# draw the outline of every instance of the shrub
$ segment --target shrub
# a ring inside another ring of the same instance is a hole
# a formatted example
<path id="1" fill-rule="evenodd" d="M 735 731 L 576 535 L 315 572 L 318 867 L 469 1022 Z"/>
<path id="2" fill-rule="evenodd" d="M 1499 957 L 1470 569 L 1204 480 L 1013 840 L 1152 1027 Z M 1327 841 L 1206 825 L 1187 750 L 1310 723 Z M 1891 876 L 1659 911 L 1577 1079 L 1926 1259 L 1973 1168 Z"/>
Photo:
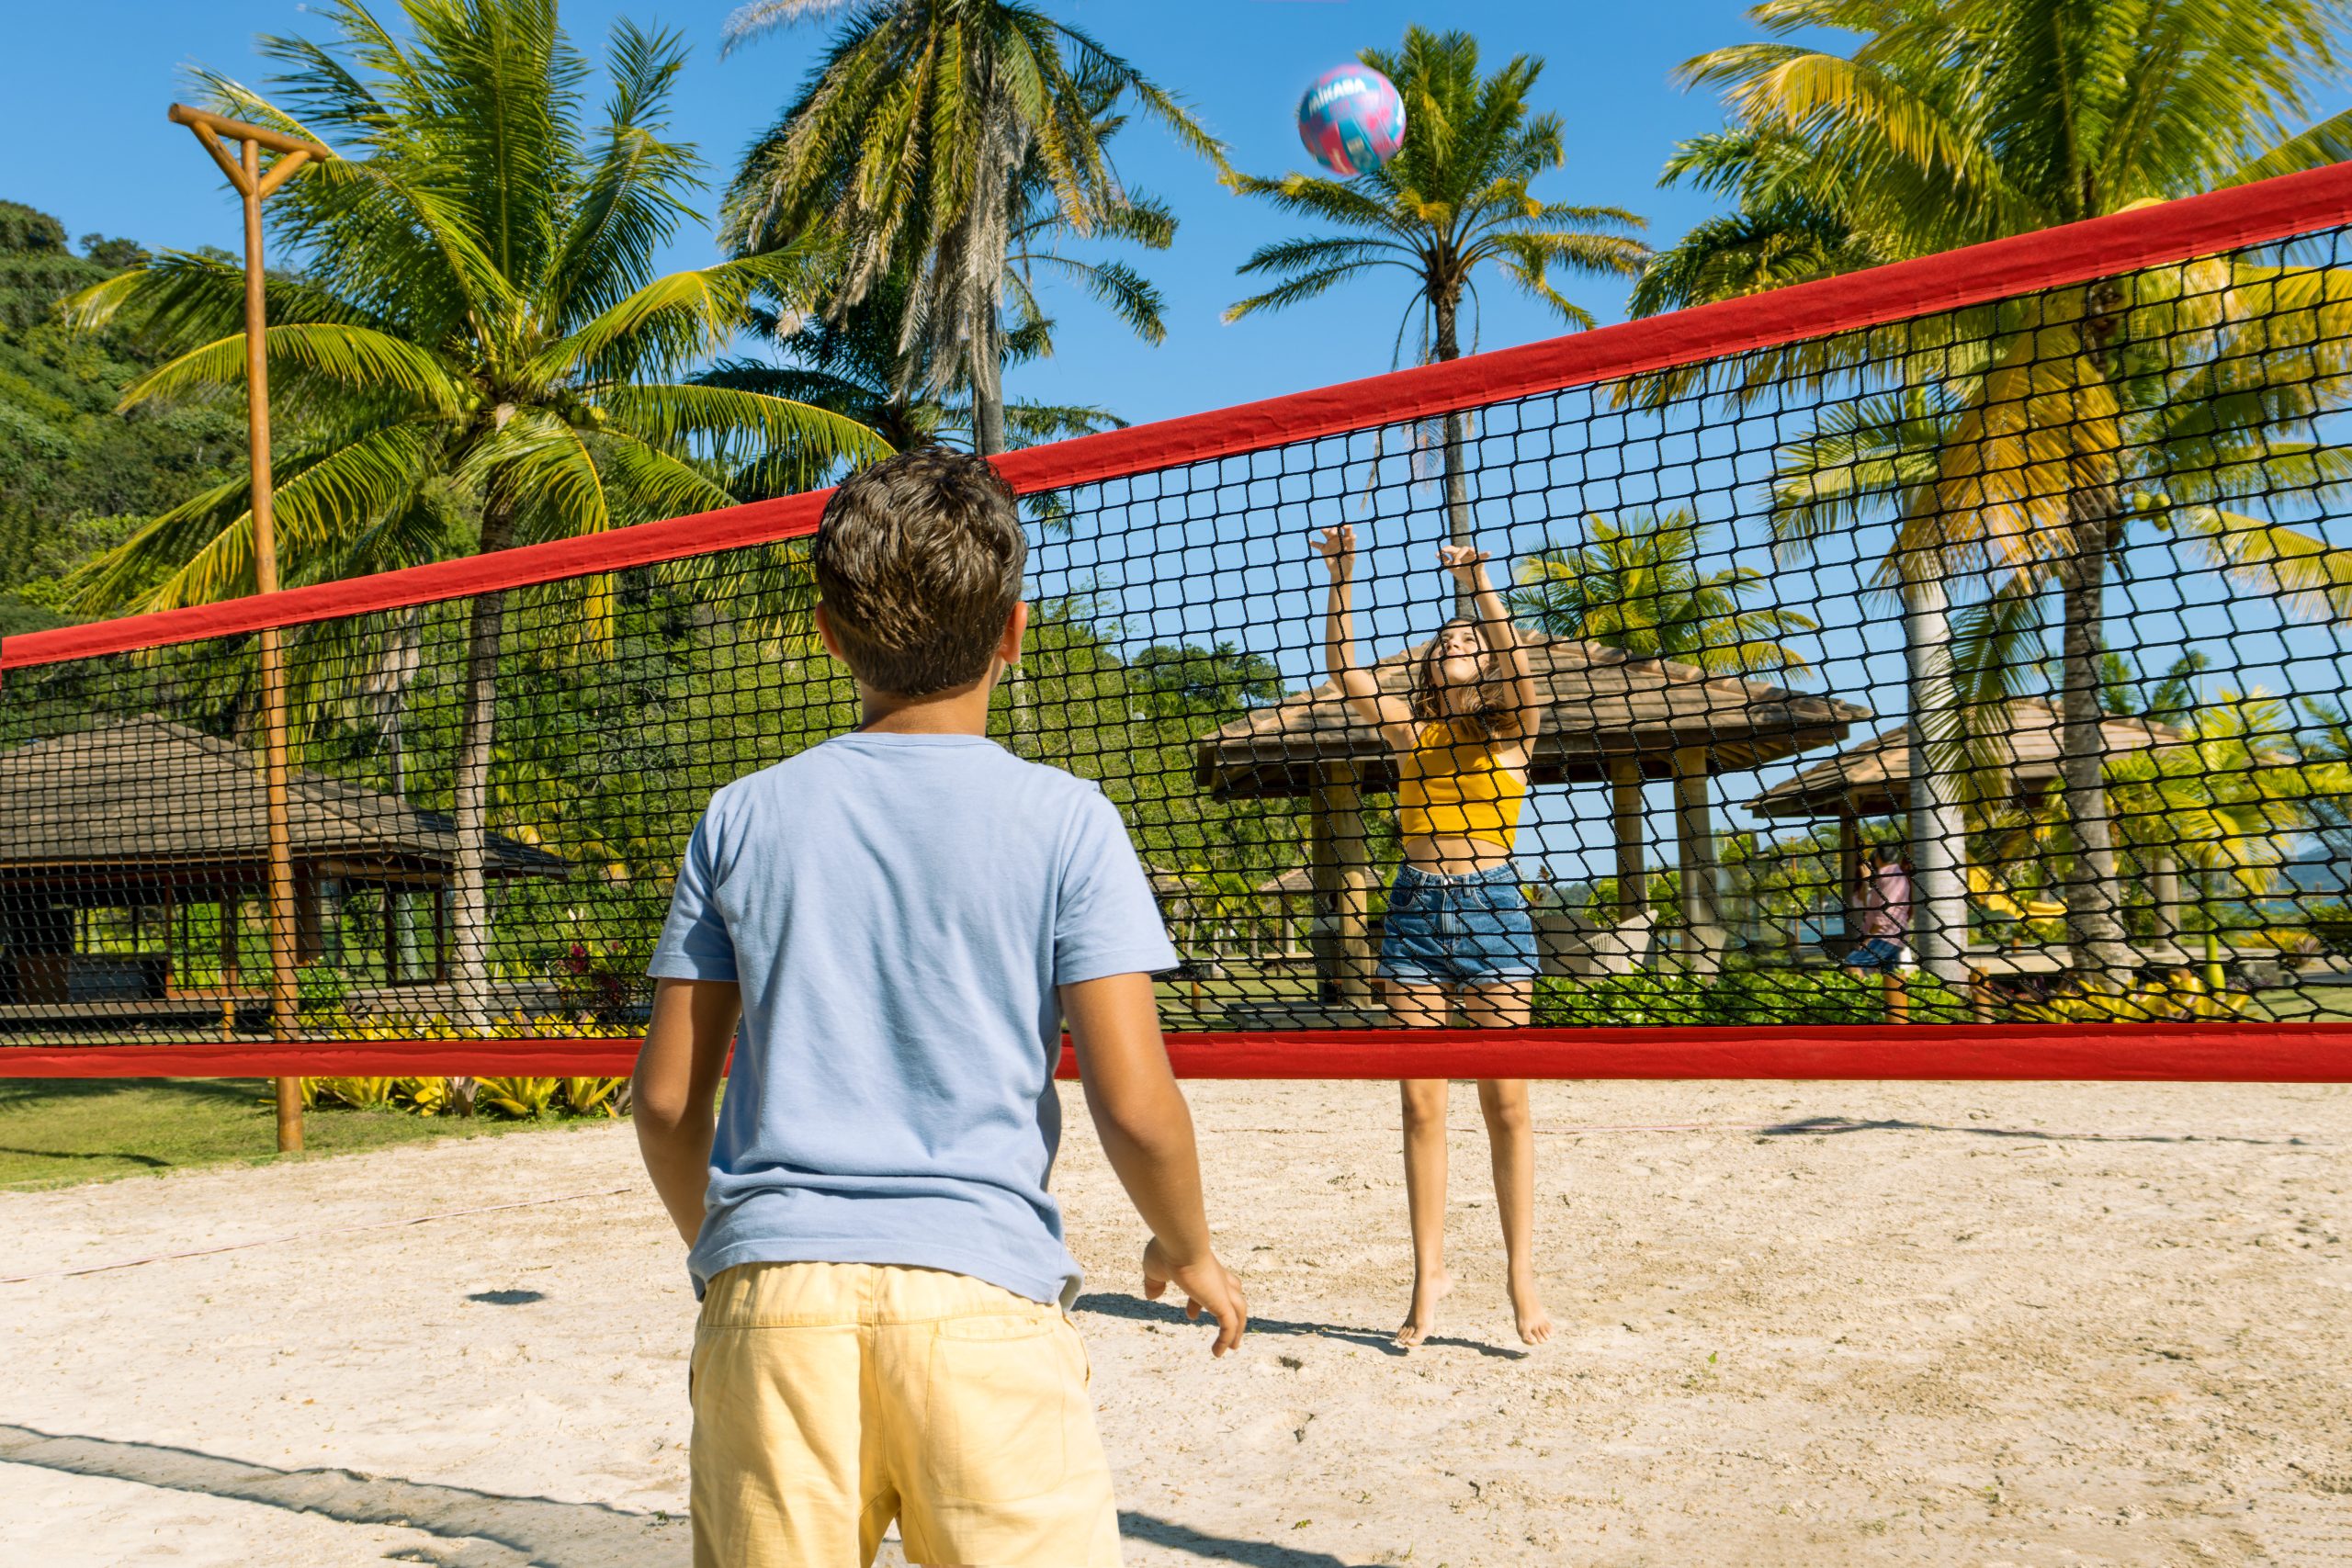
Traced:
<path id="1" fill-rule="evenodd" d="M 479 1078 L 477 1106 L 521 1119 L 538 1119 L 555 1104 L 563 1081 L 555 1077 L 493 1077 Z"/>
<path id="2" fill-rule="evenodd" d="M 1831 970 L 1734 969 L 1710 976 L 1667 970 L 1583 981 L 1549 977 L 1539 980 L 1533 1017 L 1536 1024 L 1557 1027 L 1694 1025 L 1763 1026 L 1777 1024 L 1871 1024 L 1884 1021 L 1887 1000 L 1882 976 L 1840 968 Z M 1916 1022 L 1967 1021 L 1971 1015 L 1965 997 L 1924 970 L 1905 975 L 1910 1020 Z"/>
<path id="3" fill-rule="evenodd" d="M 610 1118 L 628 1113 L 627 1077 L 322 1077 L 303 1080 L 304 1103 L 343 1104 L 356 1109 L 400 1111 L 420 1115 L 471 1114 L 477 1110 L 526 1120 L 554 1114 Z M 308 1032 L 352 1042 L 463 1038 L 467 1034 L 441 1015 L 424 1016 L 386 1012 L 356 1017 L 336 1006 L 303 1019 Z M 499 1033 L 513 1038 L 604 1038 L 611 1029 L 574 1017 L 533 1017 L 519 1015 L 498 1021 Z"/>
<path id="4" fill-rule="evenodd" d="M 2142 981 L 2124 992 L 2081 988 L 2064 990 L 2041 1000 L 2021 1003 L 2009 1010 L 2009 1015 L 2021 1021 L 2057 1022 L 2109 1022 L 2232 1021 L 2245 1016 L 2251 1004 L 2245 997 L 2211 987 L 2190 971 L 2181 970 Z"/>
<path id="5" fill-rule="evenodd" d="M 308 1023 L 323 1015 L 341 1015 L 345 1010 L 347 993 L 345 977 L 339 969 L 326 964 L 312 964 L 301 967 L 297 974 L 299 1015 Z"/>

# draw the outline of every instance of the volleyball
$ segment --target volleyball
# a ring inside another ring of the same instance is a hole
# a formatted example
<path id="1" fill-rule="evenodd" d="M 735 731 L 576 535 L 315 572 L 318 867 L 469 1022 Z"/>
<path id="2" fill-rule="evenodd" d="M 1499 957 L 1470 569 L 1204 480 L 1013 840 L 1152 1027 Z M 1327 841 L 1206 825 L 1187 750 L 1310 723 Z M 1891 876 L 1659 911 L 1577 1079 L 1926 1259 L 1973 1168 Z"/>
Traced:
<path id="1" fill-rule="evenodd" d="M 1406 120 L 1404 106 L 1395 85 L 1382 73 L 1359 64 L 1346 64 L 1329 71 L 1313 82 L 1299 104 L 1298 121 L 1301 141 L 1317 162 L 1336 174 L 1351 176 L 1380 167 L 1395 153 L 1404 134 Z"/>

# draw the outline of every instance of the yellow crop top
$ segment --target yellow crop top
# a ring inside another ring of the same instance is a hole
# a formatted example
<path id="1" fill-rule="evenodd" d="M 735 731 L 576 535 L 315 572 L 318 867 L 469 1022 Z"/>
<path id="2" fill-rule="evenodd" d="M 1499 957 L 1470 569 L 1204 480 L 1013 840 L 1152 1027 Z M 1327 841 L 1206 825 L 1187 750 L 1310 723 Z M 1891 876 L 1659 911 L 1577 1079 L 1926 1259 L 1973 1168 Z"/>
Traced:
<path id="1" fill-rule="evenodd" d="M 1509 850 L 1530 786 L 1523 770 L 1498 766 L 1492 740 L 1480 735 L 1476 721 L 1452 720 L 1424 728 L 1415 750 L 1401 760 L 1396 795 L 1400 830 L 1405 837 L 1457 836 L 1484 840 Z"/>

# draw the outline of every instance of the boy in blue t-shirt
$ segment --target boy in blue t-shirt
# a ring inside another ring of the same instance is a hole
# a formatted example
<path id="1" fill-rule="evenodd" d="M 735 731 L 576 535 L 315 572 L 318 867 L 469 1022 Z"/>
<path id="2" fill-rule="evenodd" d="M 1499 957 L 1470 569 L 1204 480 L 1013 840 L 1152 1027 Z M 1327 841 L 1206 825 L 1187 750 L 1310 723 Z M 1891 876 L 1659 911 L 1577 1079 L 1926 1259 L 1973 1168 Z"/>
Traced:
<path id="1" fill-rule="evenodd" d="M 635 1121 L 649 1175 L 684 1239 L 701 1308 L 692 1364 L 691 1506 L 696 1568 L 868 1564 L 893 1518 L 914 1562 L 1085 1568 L 1119 1562 L 1116 1517 L 1078 1337 L 1065 1313 L 1080 1283 L 1048 1185 L 1060 1128 L 1054 1073 L 1066 1018 L 1103 1150 L 1152 1234 L 1142 1258 L 1146 1296 L 1174 1290 L 1217 1319 L 1216 1355 L 1238 1344 L 1247 1315 L 1242 1292 L 1211 1249 L 1190 1114 L 1165 1057 L 1149 975 L 1177 962 L 1123 824 L 1096 784 L 1014 757 L 984 738 L 989 692 L 1021 652 L 1024 544 L 1012 494 L 985 461 L 933 446 L 895 457 L 846 480 L 829 503 L 811 548 L 823 644 L 858 680 L 864 726 L 718 791 L 689 843 L 650 972 L 659 983 L 635 1081 Z M 722 1111 L 712 1110 L 731 1043 L 737 1047 Z"/>

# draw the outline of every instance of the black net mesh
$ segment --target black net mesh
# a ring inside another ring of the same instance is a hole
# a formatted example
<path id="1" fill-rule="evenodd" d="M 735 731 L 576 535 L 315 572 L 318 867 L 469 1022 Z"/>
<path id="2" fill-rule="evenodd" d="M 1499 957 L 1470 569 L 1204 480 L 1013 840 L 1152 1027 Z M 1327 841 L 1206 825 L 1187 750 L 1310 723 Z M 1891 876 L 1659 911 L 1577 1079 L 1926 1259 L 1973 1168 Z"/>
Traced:
<path id="1" fill-rule="evenodd" d="M 1031 497 L 1033 629 L 1022 670 L 998 692 L 991 733 L 1013 752 L 1099 780 L 1126 817 L 1184 962 L 1160 987 L 1165 1021 L 1180 1030 L 1591 1025 L 2322 1020 L 2344 1013 L 2352 763 L 2340 633 L 2352 558 L 2334 547 L 2352 463 L 2339 411 L 2352 369 L 2352 276 L 2340 231 L 1866 332 Z M 274 966 L 259 643 L 246 637 L 11 671 L 0 697 L 0 1041 L 58 1044 L 262 1038 L 628 1035 L 647 1014 L 647 960 L 684 841 L 712 789 L 857 725 L 855 692 L 813 641 L 801 547 L 790 542 L 287 629 L 288 899 Z M 1353 537 L 1346 638 L 1329 632 L 1332 529 Z"/>

